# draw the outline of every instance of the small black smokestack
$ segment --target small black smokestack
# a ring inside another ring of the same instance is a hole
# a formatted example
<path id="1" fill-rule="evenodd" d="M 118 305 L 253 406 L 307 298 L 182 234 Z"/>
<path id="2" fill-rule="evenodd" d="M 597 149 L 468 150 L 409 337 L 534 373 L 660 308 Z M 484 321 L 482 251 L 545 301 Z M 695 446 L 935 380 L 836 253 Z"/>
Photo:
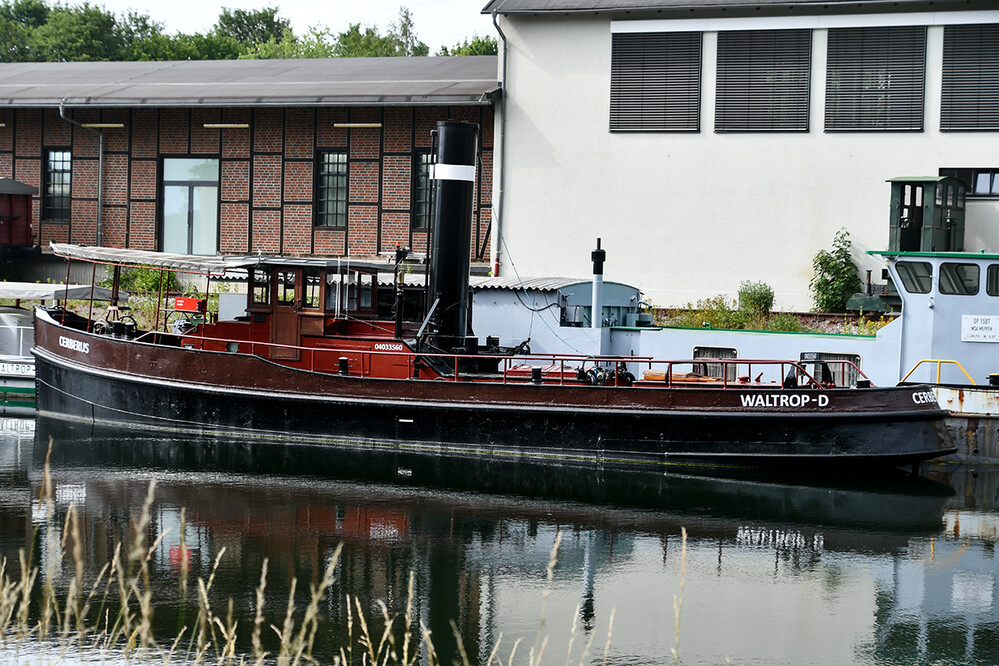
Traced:
<path id="1" fill-rule="evenodd" d="M 478 128 L 477 124 L 455 121 L 444 121 L 437 124 L 438 141 L 434 171 L 435 185 L 435 205 L 430 270 L 430 299 L 440 298 L 436 311 L 439 345 L 446 348 L 462 346 L 468 333 L 468 315 L 467 300 L 471 245 L 471 228 Z"/>

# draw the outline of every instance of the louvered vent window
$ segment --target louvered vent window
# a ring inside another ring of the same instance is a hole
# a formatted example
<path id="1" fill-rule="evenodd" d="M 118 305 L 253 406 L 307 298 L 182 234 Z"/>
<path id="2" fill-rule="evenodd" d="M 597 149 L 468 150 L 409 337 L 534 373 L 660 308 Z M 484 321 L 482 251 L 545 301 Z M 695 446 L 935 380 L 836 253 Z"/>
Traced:
<path id="1" fill-rule="evenodd" d="M 999 130 L 999 24 L 982 25 L 946 26 L 944 36 L 941 123 L 941 130 Z"/>
<path id="2" fill-rule="evenodd" d="M 926 27 L 862 28 L 830 29 L 828 37 L 828 56 L 826 88 L 825 131 L 921 131 L 923 122 L 925 39 Z"/>
<path id="3" fill-rule="evenodd" d="M 715 130 L 720 132 L 755 131 L 808 131 L 809 85 L 809 71 L 811 30 L 720 31 L 718 38 L 717 77 Z"/>
<path id="4" fill-rule="evenodd" d="M 701 36 L 699 32 L 664 33 L 613 34 L 612 39 L 610 131 L 699 131 Z"/>

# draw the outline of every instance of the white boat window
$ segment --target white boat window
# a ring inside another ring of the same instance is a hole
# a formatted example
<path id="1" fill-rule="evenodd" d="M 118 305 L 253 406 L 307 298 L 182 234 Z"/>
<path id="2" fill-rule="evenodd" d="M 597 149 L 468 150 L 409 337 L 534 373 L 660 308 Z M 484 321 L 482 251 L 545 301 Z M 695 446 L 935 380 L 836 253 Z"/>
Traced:
<path id="1" fill-rule="evenodd" d="M 945 262 L 940 265 L 940 293 L 954 295 L 976 295 L 979 290 L 979 268 L 977 264 Z"/>
<path id="2" fill-rule="evenodd" d="M 932 267 L 930 263 L 926 262 L 899 261 L 896 266 L 898 272 L 902 283 L 902 287 L 909 293 L 924 294 L 929 293 L 931 287 Z"/>
<path id="3" fill-rule="evenodd" d="M 992 264 L 987 267 L 986 288 L 987 293 L 991 296 L 999 296 L 999 264 Z"/>
<path id="4" fill-rule="evenodd" d="M 694 372 L 709 377 L 724 377 L 729 381 L 735 381 L 737 377 L 737 368 L 735 364 L 708 363 L 694 364 Z M 734 359 L 738 357 L 737 348 L 731 348 L 699 346 L 694 347 L 692 357 L 696 359 Z"/>

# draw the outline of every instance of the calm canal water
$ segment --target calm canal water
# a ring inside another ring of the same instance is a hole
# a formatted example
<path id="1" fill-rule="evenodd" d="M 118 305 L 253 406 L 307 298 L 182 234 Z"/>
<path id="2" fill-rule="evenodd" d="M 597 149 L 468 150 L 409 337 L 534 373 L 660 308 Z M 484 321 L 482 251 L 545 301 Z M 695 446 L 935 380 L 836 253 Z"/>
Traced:
<path id="1" fill-rule="evenodd" d="M 322 604 L 314 654 L 327 664 L 347 638 L 346 594 L 358 597 L 363 612 L 377 618 L 382 600 L 393 614 L 404 610 L 411 571 L 415 581 L 414 615 L 430 629 L 443 664 L 457 658 L 452 619 L 472 663 L 484 663 L 497 641 L 504 664 L 518 640 L 515 663 L 524 663 L 539 634 L 548 637 L 543 663 L 564 664 L 571 645 L 573 664 L 592 637 L 587 663 L 601 663 L 611 629 L 607 661 L 616 664 L 656 664 L 671 661 L 676 639 L 674 598 L 682 592 L 678 650 L 681 663 L 822 664 L 999 663 L 999 605 L 996 600 L 999 474 L 987 468 L 934 467 L 923 478 L 899 477 L 857 480 L 729 478 L 417 457 L 387 450 L 322 450 L 279 443 L 189 439 L 8 418 L 0 435 L 0 554 L 13 563 L 24 548 L 43 571 L 53 571 L 62 594 L 74 567 L 46 545 L 45 530 L 61 531 L 70 502 L 81 512 L 81 542 L 90 580 L 127 536 L 152 480 L 156 481 L 149 536 L 164 534 L 151 559 L 155 635 L 164 640 L 195 621 L 195 591 L 180 594 L 182 509 L 190 579 L 207 578 L 218 553 L 225 548 L 209 595 L 216 612 L 224 615 L 229 598 L 240 625 L 239 649 L 249 652 L 256 592 L 264 559 L 269 562 L 265 624 L 282 625 L 293 578 L 299 581 L 298 609 L 308 604 L 305 589 L 322 574 L 338 544 L 344 545 L 332 594 Z M 50 438 L 56 519 L 48 524 L 39 497 Z M 562 539 L 551 584 L 545 571 L 558 533 Z M 687 530 L 685 559 L 680 529 Z"/>

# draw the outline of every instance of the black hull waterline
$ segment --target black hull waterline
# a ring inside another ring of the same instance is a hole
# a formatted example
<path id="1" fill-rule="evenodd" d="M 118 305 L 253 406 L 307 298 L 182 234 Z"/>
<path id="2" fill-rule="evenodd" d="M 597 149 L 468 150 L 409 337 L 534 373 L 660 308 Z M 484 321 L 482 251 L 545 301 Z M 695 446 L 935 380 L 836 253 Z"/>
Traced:
<path id="1" fill-rule="evenodd" d="M 163 353 L 185 356 L 193 366 L 259 364 L 260 368 L 293 374 L 303 387 L 338 381 L 344 392 L 232 385 L 221 386 L 203 371 L 201 381 L 108 369 L 74 359 L 58 347 L 59 325 L 42 323 L 36 353 L 38 413 L 51 417 L 185 432 L 238 434 L 246 437 L 296 439 L 304 445 L 393 447 L 422 452 L 594 461 L 599 463 L 704 464 L 727 466 L 826 466 L 859 463 L 882 466 L 908 465 L 951 452 L 942 439 L 943 410 L 896 407 L 889 410 L 807 411 L 704 408 L 718 389 L 674 389 L 674 405 L 660 410 L 603 404 L 558 406 L 548 401 L 548 387 L 518 386 L 509 391 L 535 391 L 536 402 L 500 401 L 488 393 L 476 400 L 479 384 L 334 376 L 282 367 L 258 357 L 171 348 Z M 130 368 L 141 367 L 145 355 L 159 355 L 159 346 L 71 331 L 74 339 L 88 339 L 91 354 L 133 359 Z M 574 390 L 596 395 L 621 389 L 583 386 Z M 833 404 L 851 390 L 827 391 Z M 689 396 L 692 408 L 676 407 L 676 403 Z M 870 396 L 899 389 L 868 389 Z M 725 389 L 738 400 L 740 389 Z M 909 388 L 905 400 L 921 387 Z M 145 367 L 171 362 L 161 359 Z M 365 391 L 348 390 L 364 384 Z"/>

